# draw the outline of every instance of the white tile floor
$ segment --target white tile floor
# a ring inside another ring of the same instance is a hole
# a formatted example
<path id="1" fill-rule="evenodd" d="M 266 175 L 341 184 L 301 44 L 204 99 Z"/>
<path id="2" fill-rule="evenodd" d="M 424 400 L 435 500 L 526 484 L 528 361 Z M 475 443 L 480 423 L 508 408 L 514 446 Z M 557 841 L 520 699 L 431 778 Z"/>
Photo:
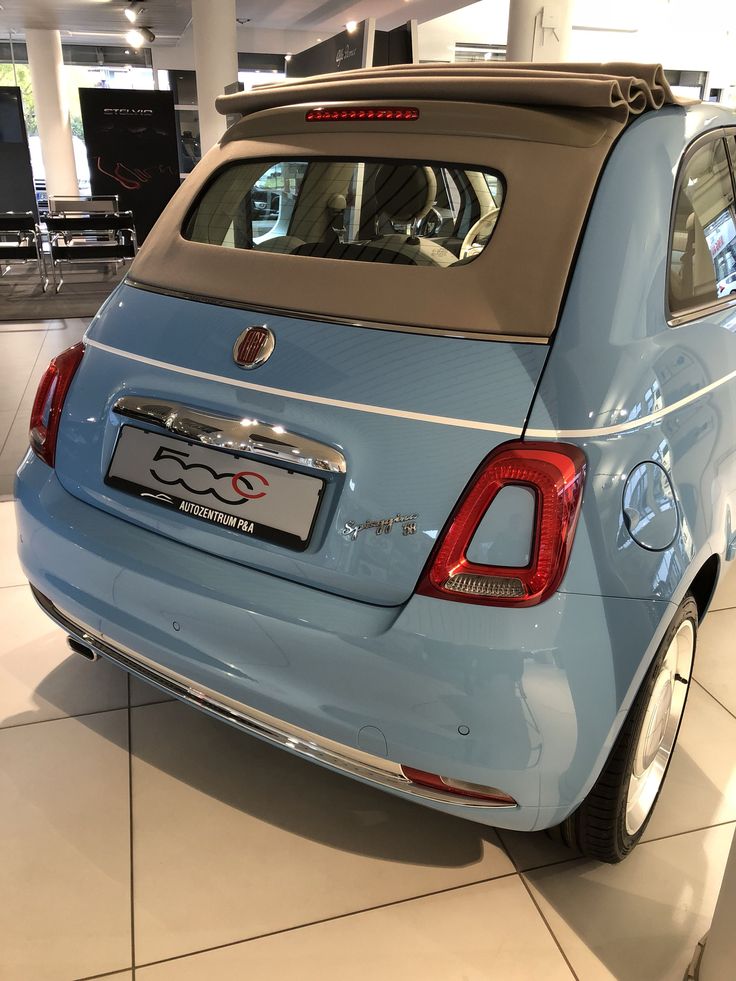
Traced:
<path id="1" fill-rule="evenodd" d="M 736 692 L 729 642 L 736 624 L 736 573 L 725 581 L 701 635 L 694 687 L 669 780 L 645 841 L 624 864 L 613 868 L 582 860 L 541 835 L 502 834 L 405 803 L 298 760 L 169 700 L 103 662 L 91 664 L 68 652 L 62 634 L 35 608 L 14 553 L 13 505 L 0 502 L 0 948 L 0 977 L 5 981 L 67 981 L 101 975 L 145 981 L 204 981 L 248 978 L 305 981 L 536 979 L 680 981 L 696 942 L 708 927 L 736 818 Z"/>

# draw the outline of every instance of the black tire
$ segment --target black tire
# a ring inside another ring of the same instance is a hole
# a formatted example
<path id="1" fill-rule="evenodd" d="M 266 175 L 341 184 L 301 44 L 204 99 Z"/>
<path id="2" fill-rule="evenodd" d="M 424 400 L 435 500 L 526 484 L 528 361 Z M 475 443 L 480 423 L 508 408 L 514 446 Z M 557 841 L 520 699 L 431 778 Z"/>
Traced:
<path id="1" fill-rule="evenodd" d="M 689 593 L 679 608 L 663 639 L 600 776 L 586 798 L 573 814 L 553 831 L 568 847 L 577 848 L 583 855 L 606 863 L 618 863 L 628 855 L 640 840 L 655 809 L 672 757 L 668 760 L 660 786 L 643 823 L 633 835 L 628 832 L 626 818 L 629 785 L 639 738 L 656 681 L 671 643 L 684 621 L 690 619 L 693 627 L 693 657 L 697 642 L 698 612 L 695 601 Z M 686 682 L 685 703 L 691 680 L 692 667 Z M 675 745 L 682 720 L 681 715 L 675 735 Z"/>

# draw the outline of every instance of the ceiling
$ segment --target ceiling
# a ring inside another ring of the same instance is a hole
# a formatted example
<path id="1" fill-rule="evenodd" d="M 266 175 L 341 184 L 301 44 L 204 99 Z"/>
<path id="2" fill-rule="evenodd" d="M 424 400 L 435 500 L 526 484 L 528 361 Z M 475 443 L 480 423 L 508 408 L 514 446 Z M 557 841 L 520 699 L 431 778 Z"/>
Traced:
<path id="1" fill-rule="evenodd" d="M 384 29 L 399 25 L 414 16 L 423 21 L 466 5 L 472 0 L 237 0 L 237 18 L 248 19 L 247 27 L 258 29 L 299 30 L 329 34 L 339 32 L 348 21 L 375 17 L 379 27 Z M 9 31 L 22 35 L 26 28 L 60 29 L 64 40 L 95 44 L 120 44 L 123 33 L 129 26 L 123 15 L 127 0 L 0 0 L 0 38 Z M 155 44 L 176 44 L 189 25 L 191 18 L 191 0 L 144 0 L 145 11 L 139 23 L 152 29 L 157 39 Z"/>
<path id="2" fill-rule="evenodd" d="M 45 28 L 62 30 L 62 41 L 66 36 L 82 43 L 87 39 L 92 43 L 113 44 L 120 43 L 121 36 L 130 26 L 123 13 L 127 3 L 123 0 L 0 0 L 0 35 L 10 29 L 21 34 L 27 28 Z M 191 0 L 151 0 L 146 6 L 146 11 L 140 23 L 151 26 L 159 41 L 166 43 L 175 43 L 186 29 L 191 17 Z"/>

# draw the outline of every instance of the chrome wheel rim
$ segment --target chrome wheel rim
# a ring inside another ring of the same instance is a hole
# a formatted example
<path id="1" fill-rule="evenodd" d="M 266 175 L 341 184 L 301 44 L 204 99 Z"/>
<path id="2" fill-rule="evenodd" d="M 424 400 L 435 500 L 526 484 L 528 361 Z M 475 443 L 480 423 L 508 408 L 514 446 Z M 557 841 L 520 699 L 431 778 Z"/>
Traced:
<path id="1" fill-rule="evenodd" d="M 641 828 L 651 811 L 662 783 L 673 748 L 684 709 L 693 662 L 695 635 L 693 622 L 687 618 L 681 624 L 671 642 L 655 680 L 639 734 L 630 777 L 626 805 L 626 829 L 629 835 L 635 835 Z"/>

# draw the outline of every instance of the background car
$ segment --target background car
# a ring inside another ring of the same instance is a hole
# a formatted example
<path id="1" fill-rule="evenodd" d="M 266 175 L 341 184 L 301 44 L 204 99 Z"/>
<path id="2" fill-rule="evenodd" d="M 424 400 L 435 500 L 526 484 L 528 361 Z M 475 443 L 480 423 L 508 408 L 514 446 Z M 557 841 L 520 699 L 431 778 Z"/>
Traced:
<path id="1" fill-rule="evenodd" d="M 734 272 L 720 280 L 717 284 L 717 294 L 719 297 L 736 293 L 736 272 Z"/>

